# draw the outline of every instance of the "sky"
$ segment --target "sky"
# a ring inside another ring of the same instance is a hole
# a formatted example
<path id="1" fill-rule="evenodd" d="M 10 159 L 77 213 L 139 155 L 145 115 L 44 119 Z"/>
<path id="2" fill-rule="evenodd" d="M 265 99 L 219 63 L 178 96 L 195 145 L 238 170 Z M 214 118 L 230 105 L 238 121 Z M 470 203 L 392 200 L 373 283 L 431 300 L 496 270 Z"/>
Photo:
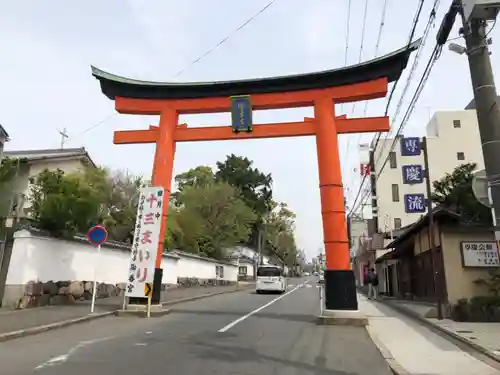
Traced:
<path id="1" fill-rule="evenodd" d="M 387 0 L 387 12 L 378 50 L 376 44 L 385 0 L 277 0 L 250 23 L 234 32 L 244 23 L 268 4 L 269 0 L 236 1 L 232 0 L 96 0 L 72 1 L 0 0 L 0 122 L 10 134 L 12 140 L 5 146 L 8 150 L 58 148 L 60 144 L 59 130 L 66 128 L 70 138 L 64 147 L 85 147 L 97 164 L 150 177 L 154 151 L 154 145 L 112 145 L 114 130 L 143 129 L 159 122 L 156 116 L 116 115 L 113 102 L 102 96 L 97 80 L 91 76 L 90 65 L 119 75 L 138 79 L 160 81 L 209 81 L 266 77 L 338 68 L 369 60 L 405 46 L 417 6 L 415 0 Z M 215 142 L 183 143 L 177 146 L 174 175 L 202 164 L 212 166 L 232 153 L 250 158 L 261 171 L 272 174 L 274 195 L 277 200 L 286 202 L 297 215 L 296 237 L 299 246 L 310 257 L 317 255 L 323 244 L 315 141 L 313 137 Z M 442 53 L 404 131 L 405 135 L 423 135 L 426 124 L 434 111 L 463 109 L 472 97 L 467 59 L 446 49 Z M 359 135 L 340 135 L 340 147 L 345 193 L 351 203 L 359 187 L 359 161 L 357 144 L 371 141 L 373 134 Z M 401 103 L 404 111 L 423 71 L 434 44 L 436 32 L 451 0 L 442 1 L 407 96 Z M 337 115 L 346 114 L 350 117 L 383 116 L 387 99 L 378 99 L 368 103 L 346 104 L 336 108 Z M 297 121 L 313 114 L 311 107 L 291 110 L 255 111 L 254 123 Z M 230 114 L 180 116 L 180 122 L 191 126 L 230 125 Z M 430 13 L 432 1 L 427 0 L 415 37 L 421 36 Z M 389 115 L 393 116 L 408 74 L 408 68 L 397 87 Z M 500 65 L 493 46 L 493 65 L 496 75 L 500 74 Z M 364 33 L 362 28 L 366 2 L 368 6 Z M 457 37 L 458 19 L 450 37 Z M 490 35 L 495 40 L 500 31 L 495 28 Z M 391 125 L 398 128 L 401 115 Z M 351 6 L 350 22 L 347 16 L 349 2 Z M 349 35 L 346 49 L 347 23 Z"/>

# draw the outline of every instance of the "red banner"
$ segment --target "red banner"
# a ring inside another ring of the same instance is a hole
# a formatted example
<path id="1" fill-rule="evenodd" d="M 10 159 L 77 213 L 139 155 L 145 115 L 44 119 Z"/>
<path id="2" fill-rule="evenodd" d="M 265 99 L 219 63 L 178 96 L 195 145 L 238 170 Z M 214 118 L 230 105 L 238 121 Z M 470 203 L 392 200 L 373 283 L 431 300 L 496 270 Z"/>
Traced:
<path id="1" fill-rule="evenodd" d="M 360 173 L 362 177 L 370 175 L 370 165 L 368 164 L 360 164 Z"/>

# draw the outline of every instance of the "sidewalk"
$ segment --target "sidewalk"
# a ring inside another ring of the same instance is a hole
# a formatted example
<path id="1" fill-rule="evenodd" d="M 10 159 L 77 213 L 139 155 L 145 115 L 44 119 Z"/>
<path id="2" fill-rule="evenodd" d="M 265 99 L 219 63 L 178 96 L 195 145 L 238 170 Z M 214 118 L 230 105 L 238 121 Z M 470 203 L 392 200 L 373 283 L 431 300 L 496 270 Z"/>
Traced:
<path id="1" fill-rule="evenodd" d="M 14 310 L 0 311 L 0 336 L 8 332 L 18 331 L 65 321 L 87 317 L 90 312 L 90 300 L 67 306 L 52 306 L 21 310 Z M 233 286 L 196 287 L 188 288 L 175 288 L 162 292 L 161 301 L 167 303 L 175 300 L 198 297 L 203 295 L 247 289 L 248 285 Z M 119 296 L 96 300 L 95 313 L 111 313 L 122 308 L 123 302 L 123 296 Z"/>
<path id="2" fill-rule="evenodd" d="M 500 323 L 492 322 L 457 322 L 447 319 L 440 320 L 432 318 L 425 317 L 430 308 L 409 301 L 389 300 L 383 302 L 401 311 L 417 317 L 421 320 L 433 325 L 454 337 L 460 339 L 484 352 L 489 356 L 494 357 L 500 362 Z"/>
<path id="3" fill-rule="evenodd" d="M 364 295 L 358 294 L 359 307 L 362 312 L 367 315 L 369 322 L 367 329 L 374 342 L 383 347 L 398 364 L 410 374 L 457 375 L 500 375 L 500 371 L 475 358 L 422 324 L 398 312 L 381 302 L 369 301 Z"/>

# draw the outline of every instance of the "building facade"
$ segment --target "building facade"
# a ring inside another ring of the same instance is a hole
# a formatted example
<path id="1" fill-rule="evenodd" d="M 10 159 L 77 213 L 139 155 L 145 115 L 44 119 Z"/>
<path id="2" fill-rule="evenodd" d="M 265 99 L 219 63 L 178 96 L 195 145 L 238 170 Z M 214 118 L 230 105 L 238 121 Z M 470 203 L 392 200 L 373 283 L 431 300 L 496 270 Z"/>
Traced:
<path id="1" fill-rule="evenodd" d="M 4 144 L 9 140 L 9 136 L 8 134 L 1 124 L 0 125 L 0 163 L 3 157 Z"/>
<path id="2" fill-rule="evenodd" d="M 13 191 L 10 216 L 25 217 L 29 209 L 29 197 L 32 178 L 37 176 L 41 172 L 46 169 L 53 171 L 59 169 L 66 173 L 70 173 L 79 171 L 86 167 L 95 167 L 94 163 L 87 152 L 84 148 L 74 148 L 70 149 L 56 149 L 36 150 L 4 151 L 4 157 L 16 160 L 18 161 L 18 168 Z"/>
<path id="3" fill-rule="evenodd" d="M 395 139 L 385 139 L 381 137 L 377 149 L 373 150 L 374 168 L 369 172 L 374 174 L 371 182 L 375 181 L 374 198 L 375 213 L 378 217 L 378 231 L 387 232 L 412 224 L 421 218 L 426 212 L 426 188 L 424 174 L 424 158 L 419 137 L 399 137 Z M 458 166 L 467 163 L 476 163 L 478 170 L 484 168 L 484 163 L 477 119 L 475 110 L 461 110 L 457 111 L 436 112 L 428 124 L 426 130 L 430 177 L 431 181 L 439 180 Z"/>

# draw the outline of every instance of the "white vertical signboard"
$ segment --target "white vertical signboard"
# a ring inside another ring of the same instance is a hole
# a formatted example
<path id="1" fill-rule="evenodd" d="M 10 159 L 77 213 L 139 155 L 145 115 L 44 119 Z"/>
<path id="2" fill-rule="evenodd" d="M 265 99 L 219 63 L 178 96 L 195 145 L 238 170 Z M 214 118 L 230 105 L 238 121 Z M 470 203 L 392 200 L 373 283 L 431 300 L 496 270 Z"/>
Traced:
<path id="1" fill-rule="evenodd" d="M 127 279 L 127 284 L 125 296 L 130 297 L 148 297 L 147 291 L 153 281 L 157 248 L 159 241 L 162 217 L 164 192 L 163 187 L 143 187 L 140 191 L 140 195 L 138 207 L 134 237 L 131 254 L 131 259 Z"/>

